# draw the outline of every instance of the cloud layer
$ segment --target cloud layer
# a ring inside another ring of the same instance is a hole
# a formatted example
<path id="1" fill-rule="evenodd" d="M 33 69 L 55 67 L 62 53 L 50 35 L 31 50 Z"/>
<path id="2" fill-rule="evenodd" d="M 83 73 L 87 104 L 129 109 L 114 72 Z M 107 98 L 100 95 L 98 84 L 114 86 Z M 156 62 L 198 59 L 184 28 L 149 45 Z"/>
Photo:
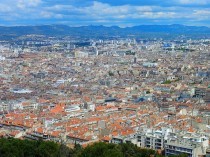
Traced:
<path id="1" fill-rule="evenodd" d="M 65 24 L 74 26 L 85 25 L 109 25 L 129 26 L 143 24 L 176 24 L 197 25 L 201 25 L 210 26 L 210 0 L 171 0 L 169 4 L 169 2 L 162 2 L 162 0 L 149 0 L 146 2 L 138 2 L 135 0 L 124 0 L 112 2 L 111 0 L 101 0 L 97 1 L 87 0 L 20 0 L 8 0 L 0 3 L 0 17 L 1 25 L 29 25 L 52 24 Z"/>

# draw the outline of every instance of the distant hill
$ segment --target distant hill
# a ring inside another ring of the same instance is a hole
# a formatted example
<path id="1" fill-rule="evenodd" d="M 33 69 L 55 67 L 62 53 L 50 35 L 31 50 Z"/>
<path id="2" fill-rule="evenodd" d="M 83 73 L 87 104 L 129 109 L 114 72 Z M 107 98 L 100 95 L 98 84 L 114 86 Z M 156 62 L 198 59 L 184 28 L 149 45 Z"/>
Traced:
<path id="1" fill-rule="evenodd" d="M 20 26 L 8 27 L 0 26 L 0 37 L 3 38 L 15 38 L 23 35 L 34 34 L 44 35 L 51 36 L 61 36 L 94 37 L 99 38 L 115 36 L 119 36 L 123 37 L 127 36 L 154 37 L 160 37 L 158 36 L 166 37 L 181 35 L 195 36 L 195 37 L 199 35 L 206 37 L 210 37 L 210 29 L 209 27 L 199 26 L 191 26 L 179 25 L 176 24 L 172 25 L 143 25 L 131 27 L 121 28 L 117 26 L 105 27 L 107 26 L 90 26 L 72 27 L 65 25 L 52 25 L 30 26 Z"/>

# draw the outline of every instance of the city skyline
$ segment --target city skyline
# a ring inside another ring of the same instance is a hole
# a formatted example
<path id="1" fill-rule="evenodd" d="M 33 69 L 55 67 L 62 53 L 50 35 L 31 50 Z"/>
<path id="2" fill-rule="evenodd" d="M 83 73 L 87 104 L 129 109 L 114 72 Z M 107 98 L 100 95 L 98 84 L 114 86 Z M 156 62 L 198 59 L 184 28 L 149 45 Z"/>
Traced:
<path id="1" fill-rule="evenodd" d="M 96 25 L 114 26 L 114 25 L 122 27 L 132 26 L 145 24 L 146 25 L 161 24 L 165 25 L 176 24 L 190 25 L 201 26 L 205 26 L 210 27 L 210 21 L 209 23 L 210 15 L 210 0 L 202 0 L 198 1 L 194 0 L 173 0 L 169 2 L 163 2 L 159 0 L 152 0 L 141 2 L 134 0 L 121 0 L 123 1 L 99 0 L 95 1 L 89 0 L 66 0 L 68 1 L 60 0 L 51 1 L 49 0 L 7 0 L 9 1 L 0 2 L 0 18 L 2 27 L 3 26 L 30 25 L 38 25 L 59 24 L 63 24 L 71 26 Z"/>

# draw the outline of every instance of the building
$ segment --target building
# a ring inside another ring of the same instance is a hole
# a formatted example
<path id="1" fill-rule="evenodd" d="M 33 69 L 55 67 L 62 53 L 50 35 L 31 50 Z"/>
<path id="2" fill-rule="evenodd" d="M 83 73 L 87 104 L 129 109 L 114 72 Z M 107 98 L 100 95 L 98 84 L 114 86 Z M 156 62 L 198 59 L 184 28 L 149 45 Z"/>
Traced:
<path id="1" fill-rule="evenodd" d="M 159 130 L 144 128 L 132 136 L 123 137 L 117 136 L 119 137 L 114 137 L 111 139 L 111 143 L 113 143 L 117 144 L 130 142 L 137 145 L 138 146 L 143 148 L 147 148 L 157 150 L 165 150 L 165 156 L 184 154 L 186 154 L 190 157 L 196 157 L 204 155 L 206 155 L 206 151 L 209 146 L 209 138 L 199 133 L 183 132 L 175 132 L 175 130 L 171 128 L 162 128 Z"/>
<path id="2" fill-rule="evenodd" d="M 171 134 L 165 142 L 164 144 L 165 150 L 165 156 L 182 154 L 182 153 L 186 154 L 190 157 L 196 157 L 204 155 L 206 155 L 206 151 L 209 145 L 209 141 L 207 137 L 200 135 L 193 134 L 189 133 L 186 133 L 185 135 Z"/>

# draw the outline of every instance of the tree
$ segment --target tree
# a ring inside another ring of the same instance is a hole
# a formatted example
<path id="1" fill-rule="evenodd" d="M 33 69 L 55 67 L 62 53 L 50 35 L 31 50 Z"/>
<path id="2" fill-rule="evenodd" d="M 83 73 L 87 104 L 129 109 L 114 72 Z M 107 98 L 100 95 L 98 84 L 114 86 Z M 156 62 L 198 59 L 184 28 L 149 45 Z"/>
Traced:
<path id="1" fill-rule="evenodd" d="M 162 83 L 163 84 L 171 84 L 171 81 L 169 80 L 167 80 Z"/>
<path id="2" fill-rule="evenodd" d="M 75 144 L 75 146 L 73 149 L 69 148 L 63 144 L 54 143 L 54 142 L 38 140 L 39 141 L 21 140 L 12 138 L 6 139 L 2 138 L 1 140 L 0 138 L 0 157 L 153 157 L 151 156 L 158 157 L 162 157 L 164 156 L 158 154 L 155 150 L 147 149 L 143 149 L 131 143 L 116 144 L 104 143 L 102 142 L 92 144 L 94 145 L 89 145 L 85 148 L 82 148 L 79 144 Z M 175 156 L 170 156 L 173 157 L 187 157 L 187 154 L 182 154 Z"/>
<path id="3" fill-rule="evenodd" d="M 110 71 L 108 72 L 109 76 L 114 76 L 114 73 Z"/>

